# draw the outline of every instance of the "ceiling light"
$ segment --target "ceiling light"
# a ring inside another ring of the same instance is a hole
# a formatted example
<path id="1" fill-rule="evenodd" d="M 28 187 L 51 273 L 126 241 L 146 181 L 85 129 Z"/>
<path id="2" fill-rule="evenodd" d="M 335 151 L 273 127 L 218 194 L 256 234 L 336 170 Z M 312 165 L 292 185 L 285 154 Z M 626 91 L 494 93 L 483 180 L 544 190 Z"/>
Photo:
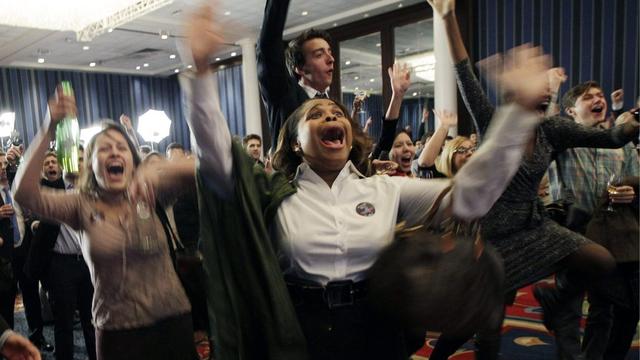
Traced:
<path id="1" fill-rule="evenodd" d="M 338 25 L 338 23 L 333 23 L 333 27 L 337 27 Z"/>
<path id="2" fill-rule="evenodd" d="M 109 33 L 111 33 L 115 30 L 113 28 L 109 28 L 107 31 Z"/>
<path id="3" fill-rule="evenodd" d="M 369 81 L 371 82 L 375 82 L 375 78 L 371 78 Z"/>
<path id="4" fill-rule="evenodd" d="M 90 67 L 95 67 L 96 65 L 96 63 L 94 62 L 92 62 L 90 63 L 89 64 Z"/>
<path id="5" fill-rule="evenodd" d="M 306 11 L 302 11 L 301 14 L 303 16 L 307 16 L 308 14 L 308 12 Z"/>
<path id="6" fill-rule="evenodd" d="M 350 65 L 351 63 L 350 59 L 349 61 L 348 59 L 345 63 L 345 65 Z"/>
<path id="7" fill-rule="evenodd" d="M 170 54 L 169 57 L 171 59 L 175 59 L 176 57 L 176 55 L 174 54 Z"/>
<path id="8" fill-rule="evenodd" d="M 181 71 L 178 69 L 174 69 L 174 73 L 178 73 Z"/>
<path id="9" fill-rule="evenodd" d="M 366 12 L 363 16 L 364 18 L 368 18 L 369 16 L 368 12 L 367 14 Z"/>
<path id="10" fill-rule="evenodd" d="M 168 39 L 169 35 L 165 33 L 163 34 L 161 34 L 160 37 L 163 41 L 164 40 Z"/>
<path id="11" fill-rule="evenodd" d="M 143 66 L 143 67 L 147 67 L 150 65 L 148 63 L 144 63 Z"/>
<path id="12" fill-rule="evenodd" d="M 232 13 L 229 11 L 225 11 L 224 14 L 226 16 L 228 16 Z"/>
<path id="13" fill-rule="evenodd" d="M 90 49 L 90 47 L 86 45 L 81 48 L 85 51 Z"/>
<path id="14" fill-rule="evenodd" d="M 216 56 L 215 61 L 219 61 L 222 59 L 218 57 L 217 58 Z"/>
<path id="15" fill-rule="evenodd" d="M 238 54 L 236 52 L 232 52 L 230 55 L 232 56 L 230 57 L 234 57 Z"/>
<path id="16" fill-rule="evenodd" d="M 402 8 L 403 6 L 402 2 L 401 4 L 400 2 L 398 5 L 398 8 Z"/>
<path id="17" fill-rule="evenodd" d="M 419 94 L 417 92 L 413 92 L 412 95 L 412 96 L 416 96 Z"/>
<path id="18" fill-rule="evenodd" d="M 359 90 L 359 87 L 355 87 L 354 90 Z"/>
<path id="19" fill-rule="evenodd" d="M 187 68 L 190 69 L 192 68 L 192 65 L 187 65 Z"/>
<path id="20" fill-rule="evenodd" d="M 358 80 L 359 78 L 359 76 L 355 76 L 354 79 L 354 80 Z"/>
<path id="21" fill-rule="evenodd" d="M 136 66 L 136 70 L 140 70 L 142 68 L 140 66 Z"/>
<path id="22" fill-rule="evenodd" d="M 376 43 L 376 47 L 381 47 L 381 43 Z"/>
<path id="23" fill-rule="evenodd" d="M 44 63 L 45 61 L 45 59 L 43 58 L 38 58 L 37 62 L 40 63 Z"/>

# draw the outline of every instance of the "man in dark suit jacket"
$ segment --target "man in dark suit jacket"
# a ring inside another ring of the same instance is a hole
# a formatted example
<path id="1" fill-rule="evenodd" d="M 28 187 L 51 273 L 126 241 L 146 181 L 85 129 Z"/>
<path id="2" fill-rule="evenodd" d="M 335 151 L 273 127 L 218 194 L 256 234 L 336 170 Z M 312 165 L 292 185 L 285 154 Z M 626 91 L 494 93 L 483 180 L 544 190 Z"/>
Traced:
<path id="1" fill-rule="evenodd" d="M 14 243 L 20 240 L 18 225 L 15 212 L 13 208 L 13 201 L 10 189 L 10 185 L 7 173 L 8 161 L 4 152 L 0 152 L 0 192 L 2 192 L 2 196 L 0 196 L 0 236 L 2 240 L 0 243 L 0 314 L 11 328 L 14 323 L 14 306 L 17 287 L 14 275 L 12 269 L 12 256 Z"/>
<path id="2" fill-rule="evenodd" d="M 283 123 L 293 111 L 309 98 L 318 97 L 328 97 L 328 91 L 332 81 L 334 62 L 330 45 L 331 40 L 327 32 L 310 29 L 304 32 L 290 42 L 286 52 L 286 61 L 283 40 L 283 33 L 290 0 L 267 0 L 263 22 L 256 49 L 257 57 L 258 77 L 262 99 L 266 109 L 271 132 L 271 147 L 275 148 L 277 144 L 277 138 Z"/>

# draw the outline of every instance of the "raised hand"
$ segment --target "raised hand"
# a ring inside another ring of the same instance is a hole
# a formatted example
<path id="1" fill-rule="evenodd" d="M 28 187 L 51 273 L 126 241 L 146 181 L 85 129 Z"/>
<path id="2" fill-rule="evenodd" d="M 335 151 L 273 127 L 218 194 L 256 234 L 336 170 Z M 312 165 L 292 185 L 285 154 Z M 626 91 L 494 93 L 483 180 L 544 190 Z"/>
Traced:
<path id="1" fill-rule="evenodd" d="M 610 94 L 611 98 L 612 104 L 623 103 L 624 97 L 624 93 L 623 89 L 617 89 Z"/>
<path id="2" fill-rule="evenodd" d="M 406 63 L 402 64 L 396 62 L 392 66 L 388 68 L 388 72 L 390 79 L 392 90 L 394 94 L 403 95 L 407 91 L 411 84 L 410 75 L 410 70 Z"/>
<path id="3" fill-rule="evenodd" d="M 62 120 L 68 115 L 72 116 L 76 114 L 77 112 L 75 97 L 66 95 L 63 93 L 62 86 L 58 85 L 55 95 L 48 101 L 50 116 L 51 114 L 51 124 L 55 125 Z"/>
<path id="4" fill-rule="evenodd" d="M 441 17 L 443 17 L 452 12 L 455 10 L 455 0 L 426 0 L 436 13 Z"/>
<path id="5" fill-rule="evenodd" d="M 457 126 L 458 122 L 458 118 L 456 113 L 452 113 L 446 110 L 434 110 L 434 112 L 436 116 L 440 121 L 440 125 L 449 128 Z"/>
<path id="6" fill-rule="evenodd" d="M 483 60 L 478 65 L 487 73 L 487 78 L 495 83 L 499 88 L 510 95 L 514 101 L 526 109 L 535 111 L 536 107 L 548 97 L 549 93 L 549 83 L 547 72 L 550 68 L 551 61 L 549 56 L 544 54 L 541 47 L 534 47 L 528 43 L 510 50 L 504 58 L 499 54 Z"/>
<path id="7" fill-rule="evenodd" d="M 206 5 L 192 15 L 191 19 L 187 22 L 186 35 L 196 67 L 197 71 L 201 73 L 208 71 L 209 65 L 209 56 L 215 52 L 223 44 L 223 40 L 220 34 L 220 28 L 214 22 L 217 17 L 213 5 Z"/>
<path id="8" fill-rule="evenodd" d="M 0 353 L 4 356 L 9 360 L 40 360 L 41 358 L 40 354 L 37 348 L 28 340 L 22 336 L 14 333 L 14 334 L 9 335 L 4 345 L 0 351 Z"/>
<path id="9" fill-rule="evenodd" d="M 564 69 L 560 67 L 555 67 L 557 68 L 552 68 L 547 71 L 547 75 L 549 80 L 549 88 L 552 93 L 557 93 L 561 85 L 567 80 L 567 76 L 565 73 Z"/>
<path id="10" fill-rule="evenodd" d="M 120 123 L 128 130 L 133 129 L 132 123 L 130 117 L 124 114 L 122 114 L 119 118 Z"/>
<path id="11" fill-rule="evenodd" d="M 15 165 L 21 157 L 23 153 L 23 147 L 22 145 L 18 146 L 14 146 L 12 145 L 7 152 L 6 156 L 7 160 L 11 165 Z"/>

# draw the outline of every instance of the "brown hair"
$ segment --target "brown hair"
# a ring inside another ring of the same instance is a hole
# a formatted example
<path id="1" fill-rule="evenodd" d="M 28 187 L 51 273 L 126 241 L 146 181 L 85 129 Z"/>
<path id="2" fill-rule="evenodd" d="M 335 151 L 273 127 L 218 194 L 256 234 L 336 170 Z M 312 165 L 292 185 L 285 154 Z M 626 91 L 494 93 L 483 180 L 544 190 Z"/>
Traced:
<path id="1" fill-rule="evenodd" d="M 445 144 L 442 150 L 442 152 L 437 159 L 436 163 L 435 163 L 437 171 L 443 174 L 449 178 L 453 178 L 459 169 L 457 169 L 455 165 L 453 160 L 457 149 L 466 141 L 470 141 L 470 139 L 466 137 L 462 136 L 458 136 Z"/>
<path id="2" fill-rule="evenodd" d="M 111 121 L 106 121 L 102 123 L 102 130 L 91 138 L 85 149 L 85 156 L 84 167 L 80 181 L 80 187 L 81 191 L 93 196 L 99 196 L 100 190 L 98 183 L 92 168 L 92 156 L 95 150 L 96 141 L 98 137 L 112 130 L 121 134 L 125 139 L 128 147 L 132 155 L 133 162 L 136 169 L 140 165 L 141 161 L 140 157 L 133 142 L 125 130 L 121 125 Z"/>
<path id="3" fill-rule="evenodd" d="M 243 147 L 247 148 L 246 147 L 247 145 L 250 140 L 258 140 L 261 144 L 262 142 L 262 140 L 260 136 L 256 134 L 248 134 L 242 139 Z"/>
<path id="4" fill-rule="evenodd" d="M 289 42 L 287 49 L 285 51 L 286 61 L 288 69 L 291 75 L 297 79 L 301 78 L 295 71 L 296 68 L 300 69 L 305 63 L 305 57 L 302 49 L 305 42 L 314 39 L 319 38 L 324 39 L 327 43 L 331 44 L 332 41 L 330 36 L 326 31 L 313 29 L 310 29 L 305 31 Z"/>
<path id="5" fill-rule="evenodd" d="M 293 112 L 285 122 L 278 137 L 277 147 L 272 160 L 274 169 L 283 172 L 290 180 L 294 176 L 298 166 L 302 163 L 302 154 L 294 152 L 292 144 L 297 141 L 298 135 L 297 129 L 300 120 L 304 118 L 309 110 L 315 106 L 318 101 L 322 101 L 327 99 L 308 99 Z M 361 169 L 363 164 L 367 161 L 368 151 L 371 147 L 371 140 L 362 130 L 358 122 L 354 121 L 349 114 L 348 110 L 345 106 L 338 102 L 331 100 L 335 105 L 339 107 L 345 116 L 351 124 L 353 140 L 349 158 L 356 167 Z"/>
<path id="6" fill-rule="evenodd" d="M 566 94 L 562 97 L 562 105 L 566 114 L 568 109 L 574 106 L 578 98 L 584 94 L 592 88 L 596 88 L 601 89 L 601 87 L 598 82 L 592 81 L 588 81 L 577 85 L 568 90 Z"/>

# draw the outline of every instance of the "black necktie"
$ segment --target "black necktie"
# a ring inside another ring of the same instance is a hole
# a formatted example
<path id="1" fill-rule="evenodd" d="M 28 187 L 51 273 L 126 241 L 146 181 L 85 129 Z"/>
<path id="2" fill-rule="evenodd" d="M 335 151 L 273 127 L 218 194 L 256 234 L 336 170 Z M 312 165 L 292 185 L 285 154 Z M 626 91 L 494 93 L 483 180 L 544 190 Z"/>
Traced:
<path id="1" fill-rule="evenodd" d="M 328 98 L 326 94 L 324 93 L 322 93 L 318 92 L 315 96 L 314 98 L 319 99 L 326 99 Z"/>

